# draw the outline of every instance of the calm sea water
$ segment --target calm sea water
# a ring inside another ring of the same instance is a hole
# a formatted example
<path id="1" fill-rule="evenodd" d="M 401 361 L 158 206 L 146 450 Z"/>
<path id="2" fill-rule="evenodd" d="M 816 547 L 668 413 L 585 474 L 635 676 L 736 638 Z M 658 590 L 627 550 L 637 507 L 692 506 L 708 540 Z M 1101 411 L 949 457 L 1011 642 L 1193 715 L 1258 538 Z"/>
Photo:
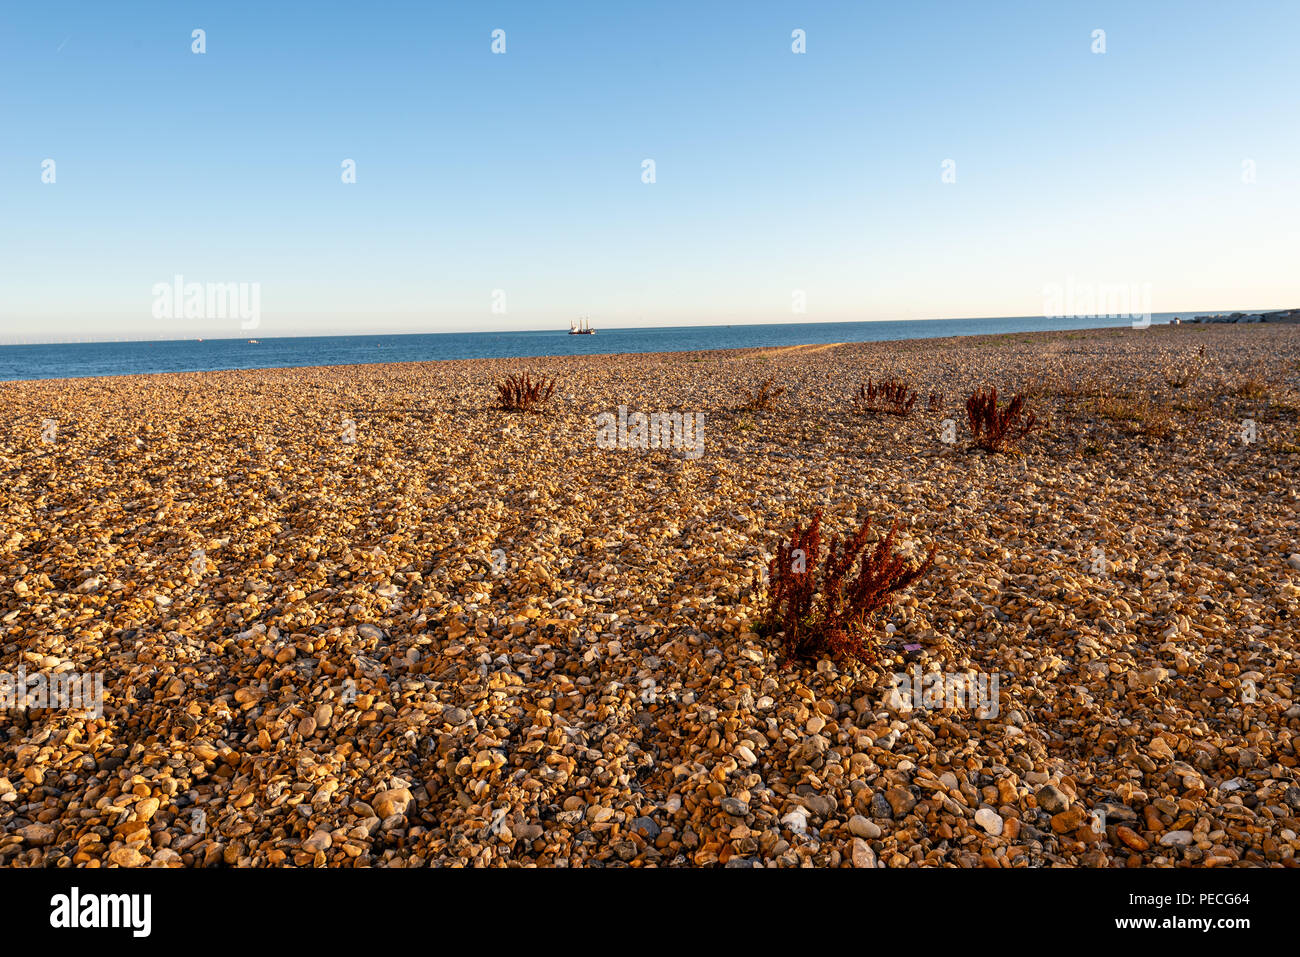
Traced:
<path id="1" fill-rule="evenodd" d="M 688 351 L 976 335 L 1132 325 L 1129 319 L 1011 317 L 1007 318 L 917 320 L 846 323 L 810 323 L 623 329 L 601 329 L 593 336 L 569 336 L 566 330 L 545 331 L 269 338 L 252 345 L 245 339 L 226 339 L 73 343 L 0 346 L 0 380 L 66 378 L 168 372 L 185 372 L 462 359 Z M 1167 323 L 1174 313 L 1152 314 L 1152 324 Z"/>

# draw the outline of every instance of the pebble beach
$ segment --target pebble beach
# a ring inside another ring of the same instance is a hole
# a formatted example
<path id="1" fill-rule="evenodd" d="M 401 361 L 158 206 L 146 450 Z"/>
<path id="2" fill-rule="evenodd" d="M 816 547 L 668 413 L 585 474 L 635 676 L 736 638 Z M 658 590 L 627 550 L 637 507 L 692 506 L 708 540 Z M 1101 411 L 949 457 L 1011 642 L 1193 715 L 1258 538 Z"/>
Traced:
<path id="1" fill-rule="evenodd" d="M 1300 710 L 1296 642 L 1300 605 L 1300 325 L 1270 324 L 1126 328 L 688 353 L 453 361 L 0 383 L 0 673 L 100 675 L 102 708 L 34 707 L 10 700 L 0 730 L 0 864 L 11 867 L 420 866 L 789 867 L 1294 867 L 1300 847 Z M 897 526 L 905 555 L 938 545 L 937 565 L 879 617 L 879 662 L 783 661 L 779 640 L 759 627 L 767 559 L 817 509 L 828 532 Z M 964 400 L 982 385 L 1024 394 L 1042 425 L 1012 454 L 971 448 Z M 697 415 L 700 449 L 609 447 L 594 423 L 619 411 Z M 895 675 L 976 676 L 996 692 L 981 708 L 898 700 Z M 867 416 L 849 400 L 862 381 L 904 377 L 921 397 L 911 416 Z M 554 395 L 537 413 L 497 409 L 496 382 L 517 371 L 557 379 Z M 740 409 L 769 380 L 785 390 L 767 409 Z"/>

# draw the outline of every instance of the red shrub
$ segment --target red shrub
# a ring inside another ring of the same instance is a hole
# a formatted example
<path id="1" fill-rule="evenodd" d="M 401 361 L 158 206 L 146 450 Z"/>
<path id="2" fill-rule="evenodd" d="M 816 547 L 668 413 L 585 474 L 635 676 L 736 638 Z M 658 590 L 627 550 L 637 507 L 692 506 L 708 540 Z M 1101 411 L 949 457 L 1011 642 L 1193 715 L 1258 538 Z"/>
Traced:
<path id="1" fill-rule="evenodd" d="M 556 382 L 553 378 L 549 380 L 541 378 L 534 382 L 527 373 L 509 376 L 497 386 L 502 408 L 515 411 L 529 411 L 533 405 L 540 404 L 548 400 L 554 391 Z"/>
<path id="2" fill-rule="evenodd" d="M 938 545 L 932 545 L 924 559 L 914 566 L 894 552 L 897 524 L 868 551 L 869 520 L 851 537 L 842 542 L 838 536 L 831 540 L 824 562 L 818 567 L 821 550 L 820 525 L 822 513 L 819 509 L 806 528 L 796 526 L 789 543 L 782 543 L 769 565 L 769 593 L 760 624 L 766 634 L 781 632 L 786 661 L 828 657 L 872 662 L 877 658 L 873 619 L 877 611 L 887 604 L 892 594 L 906 588 L 926 574 L 933 565 Z M 856 576 L 851 573 L 856 562 L 859 566 Z"/>
<path id="3" fill-rule="evenodd" d="M 775 399 L 785 393 L 785 387 L 775 385 L 775 380 L 770 378 L 760 384 L 750 398 L 737 408 L 742 411 L 757 411 L 770 409 Z"/>
<path id="4" fill-rule="evenodd" d="M 904 416 L 909 415 L 917 399 L 917 393 L 909 388 L 905 382 L 897 379 L 889 378 L 876 383 L 869 379 L 864 385 L 860 385 L 854 400 L 855 405 L 864 411 Z"/>
<path id="5" fill-rule="evenodd" d="M 991 452 L 1009 451 L 1038 426 L 1036 415 L 1026 409 L 1023 396 L 1015 394 L 1005 406 L 998 408 L 996 387 L 972 393 L 967 402 L 968 422 L 976 445 Z"/>

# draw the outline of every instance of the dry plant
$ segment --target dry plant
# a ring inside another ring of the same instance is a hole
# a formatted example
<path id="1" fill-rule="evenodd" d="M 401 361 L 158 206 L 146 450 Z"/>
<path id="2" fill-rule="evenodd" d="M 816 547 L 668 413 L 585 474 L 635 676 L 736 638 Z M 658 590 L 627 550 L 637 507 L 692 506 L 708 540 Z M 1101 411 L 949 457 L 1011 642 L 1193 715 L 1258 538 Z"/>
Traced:
<path id="1" fill-rule="evenodd" d="M 1201 421 L 1208 417 L 1213 410 L 1214 396 L 1212 392 L 1196 392 L 1188 391 L 1171 401 L 1169 407 L 1175 411 L 1188 414 L 1195 421 Z"/>
<path id="2" fill-rule="evenodd" d="M 535 406 L 546 402 L 554 392 L 556 380 L 540 378 L 535 381 L 526 373 L 509 375 L 497 386 L 501 407 L 510 411 L 529 411 Z"/>
<path id="3" fill-rule="evenodd" d="M 1091 403 L 1092 411 L 1099 417 L 1112 422 L 1123 424 L 1130 432 L 1158 439 L 1166 438 L 1176 433 L 1177 425 L 1169 407 L 1159 403 L 1148 395 L 1113 395 L 1095 398 Z"/>
<path id="4" fill-rule="evenodd" d="M 782 543 L 769 564 L 769 591 L 760 626 L 764 634 L 780 634 L 786 662 L 797 660 L 816 660 L 826 657 L 870 663 L 876 660 L 878 644 L 874 618 L 896 592 L 906 588 L 926 574 L 934 564 L 938 544 L 932 545 L 923 560 L 913 564 L 895 552 L 897 524 L 868 551 L 870 520 L 864 522 L 855 534 L 842 541 L 838 536 L 831 539 L 824 561 L 818 566 L 822 547 L 820 529 L 822 510 L 817 511 L 806 528 L 797 523 L 789 542 Z"/>
<path id="5" fill-rule="evenodd" d="M 1018 389 L 1018 393 L 1028 398 L 1043 398 L 1049 396 L 1053 387 L 1052 381 L 1040 373 L 1034 373 L 1025 378 Z"/>
<path id="6" fill-rule="evenodd" d="M 1254 399 L 1260 399 L 1266 397 L 1270 391 L 1266 382 L 1258 377 L 1248 376 L 1237 381 L 1232 387 L 1233 394 L 1239 398 Z"/>
<path id="7" fill-rule="evenodd" d="M 753 393 L 738 409 L 742 411 L 758 411 L 767 410 L 771 408 L 776 398 L 785 393 L 786 389 L 781 386 L 776 386 L 774 378 L 763 381 Z"/>
<path id="8" fill-rule="evenodd" d="M 1179 389 L 1184 388 L 1201 377 L 1209 363 L 1205 354 L 1205 346 L 1200 346 L 1196 353 L 1167 362 L 1162 369 L 1162 373 L 1164 380 L 1169 387 Z"/>
<path id="9" fill-rule="evenodd" d="M 1037 372 L 1027 377 L 1017 393 L 1027 399 L 1052 397 L 1068 399 L 1104 395 L 1114 387 L 1094 368 L 1065 370 L 1051 377 Z"/>
<path id="10" fill-rule="evenodd" d="M 991 452 L 1011 452 L 1019 442 L 1039 425 L 1036 415 L 1027 409 L 1024 397 L 1018 394 L 1014 395 L 1005 406 L 998 407 L 996 387 L 978 391 L 970 395 L 966 404 L 969 425 L 976 446 Z"/>
<path id="11" fill-rule="evenodd" d="M 883 379 L 879 382 L 874 382 L 869 378 L 865 384 L 860 385 L 853 401 L 858 409 L 875 414 L 888 414 L 900 416 L 906 416 L 910 414 L 918 396 L 904 381 L 896 378 Z"/>

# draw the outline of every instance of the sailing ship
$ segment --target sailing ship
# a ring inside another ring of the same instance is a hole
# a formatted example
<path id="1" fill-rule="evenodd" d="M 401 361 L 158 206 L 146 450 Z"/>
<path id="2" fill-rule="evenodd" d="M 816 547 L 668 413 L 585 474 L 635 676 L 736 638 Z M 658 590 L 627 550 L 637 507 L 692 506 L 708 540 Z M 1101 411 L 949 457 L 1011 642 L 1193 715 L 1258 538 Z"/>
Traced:
<path id="1" fill-rule="evenodd" d="M 597 331 L 590 327 L 589 317 L 583 317 L 576 320 L 571 320 L 571 326 L 569 332 L 570 335 L 594 335 Z"/>

